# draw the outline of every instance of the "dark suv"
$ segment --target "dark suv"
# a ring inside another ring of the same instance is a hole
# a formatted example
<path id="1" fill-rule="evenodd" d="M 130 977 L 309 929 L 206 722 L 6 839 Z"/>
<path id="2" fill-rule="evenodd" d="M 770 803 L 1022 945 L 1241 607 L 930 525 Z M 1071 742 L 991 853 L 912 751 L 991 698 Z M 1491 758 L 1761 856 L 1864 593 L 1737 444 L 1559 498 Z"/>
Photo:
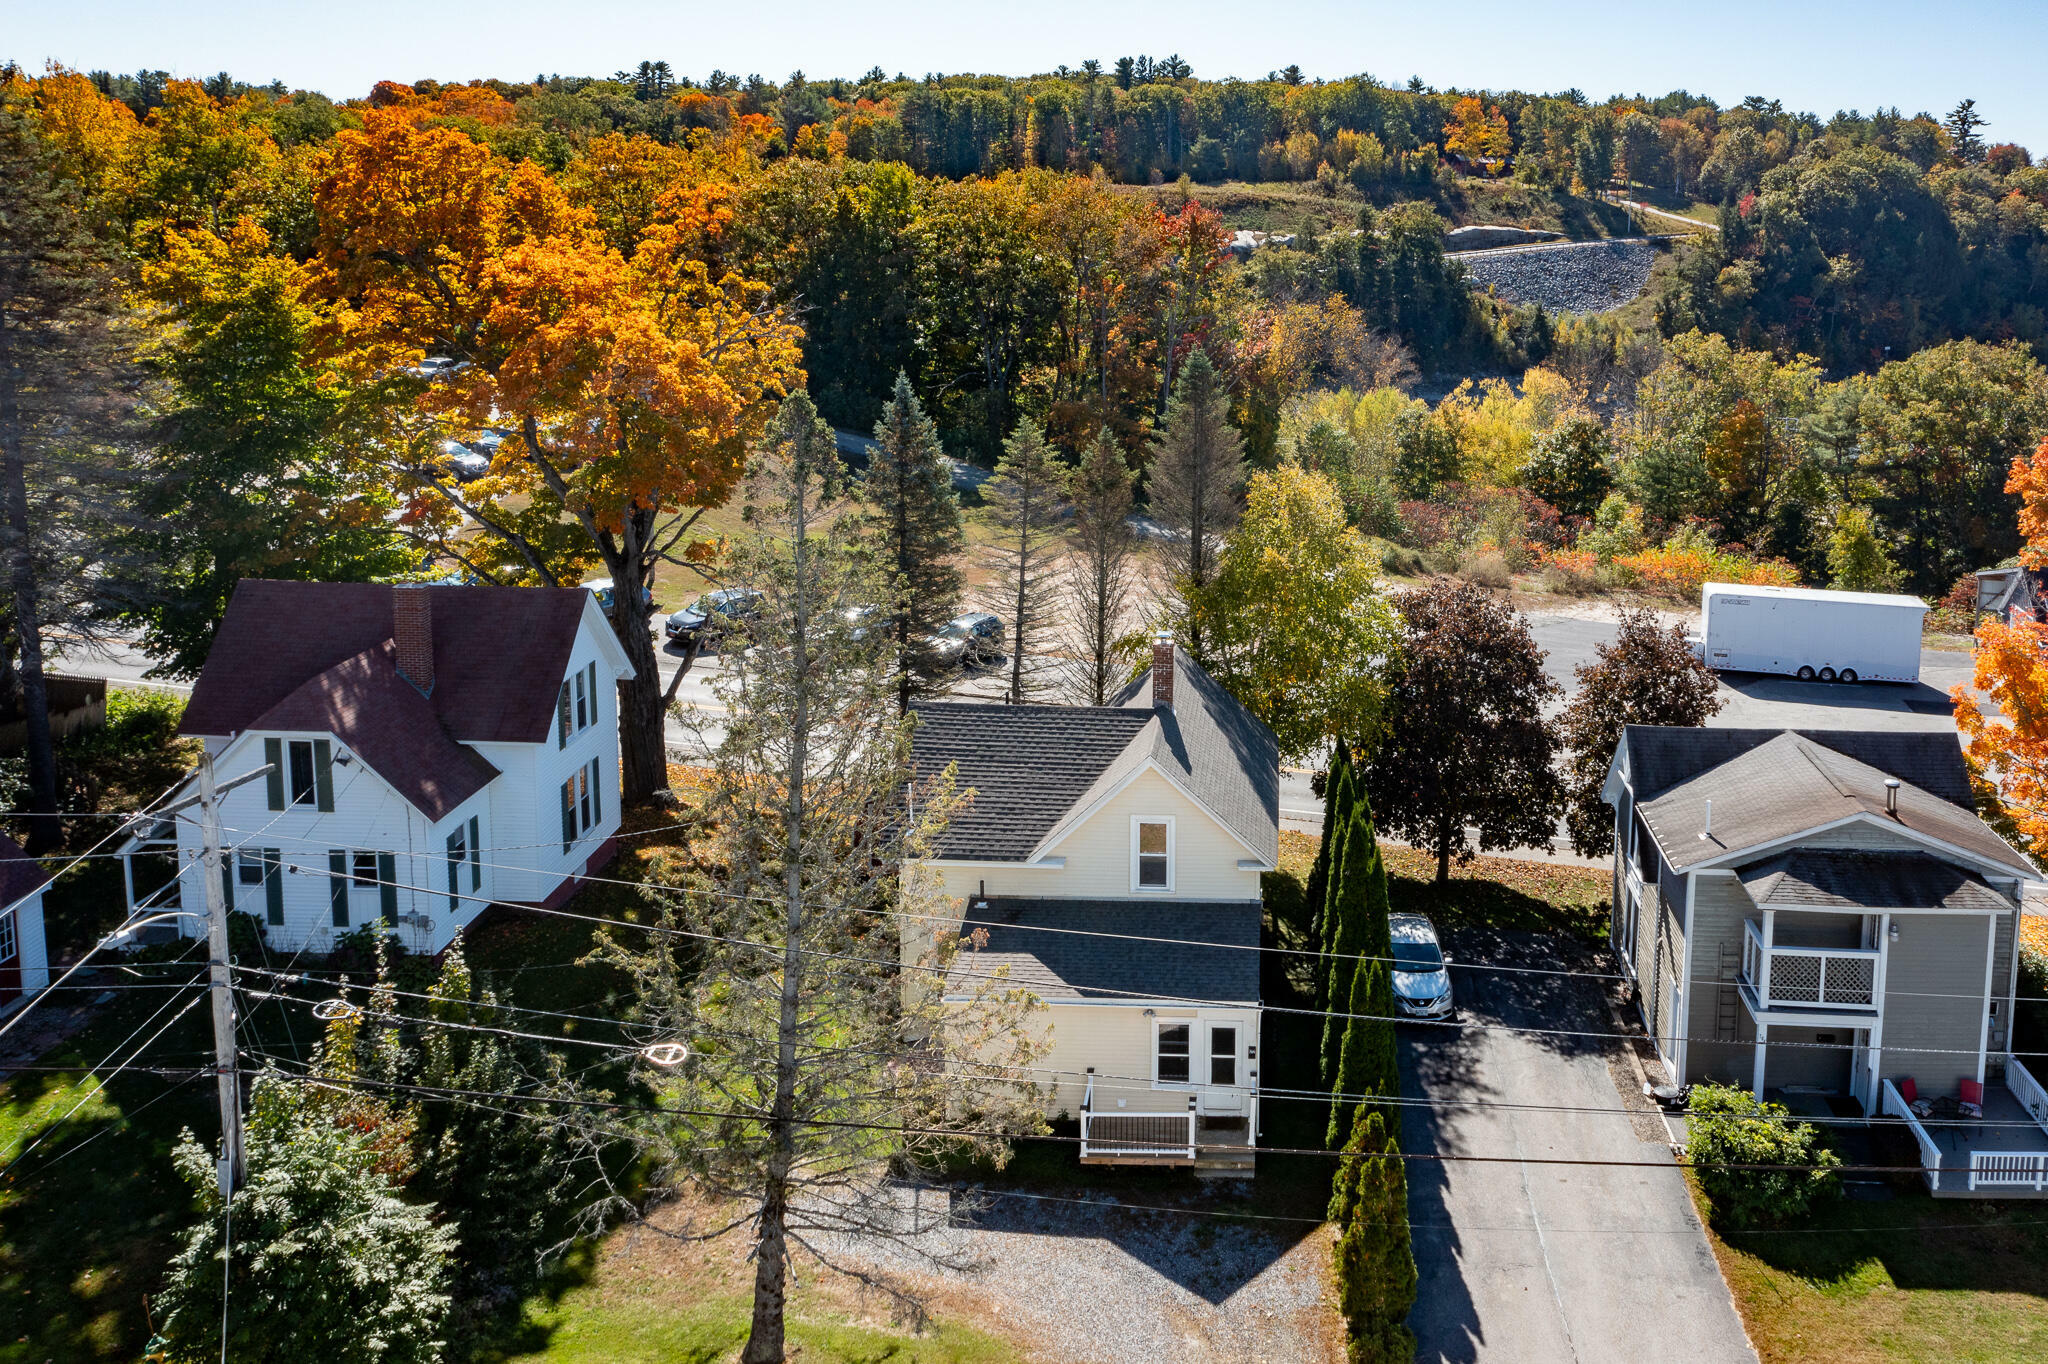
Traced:
<path id="1" fill-rule="evenodd" d="M 728 634 L 743 632 L 746 625 L 759 615 L 763 601 L 761 592 L 745 588 L 724 588 L 704 594 L 695 603 L 670 615 L 665 622 L 665 634 L 669 643 L 684 646 L 709 644 Z"/>
<path id="2" fill-rule="evenodd" d="M 987 613 L 971 612 L 956 617 L 931 637 L 930 646 L 934 655 L 944 664 L 967 667 L 1003 658 L 1004 624 L 998 617 Z"/>

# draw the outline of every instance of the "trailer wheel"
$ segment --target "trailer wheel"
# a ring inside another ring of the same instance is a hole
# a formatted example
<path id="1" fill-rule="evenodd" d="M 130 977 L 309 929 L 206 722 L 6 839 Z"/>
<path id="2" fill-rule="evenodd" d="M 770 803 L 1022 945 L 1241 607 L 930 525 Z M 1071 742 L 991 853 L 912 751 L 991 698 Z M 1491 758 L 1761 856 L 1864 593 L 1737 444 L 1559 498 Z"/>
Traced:
<path id="1" fill-rule="evenodd" d="M 1858 675 L 1855 670 L 1844 668 L 1839 675 L 1839 680 L 1844 683 L 1853 684 L 1859 680 Z"/>
<path id="2" fill-rule="evenodd" d="M 1816 674 L 1814 668 L 1809 665 L 1803 665 L 1797 671 L 1797 680 L 1808 681 L 1815 681 Z"/>
<path id="3" fill-rule="evenodd" d="M 1829 666 L 1824 666 L 1819 671 L 1818 675 L 1820 682 L 1831 683 L 1837 680 L 1837 675 L 1835 669 Z"/>

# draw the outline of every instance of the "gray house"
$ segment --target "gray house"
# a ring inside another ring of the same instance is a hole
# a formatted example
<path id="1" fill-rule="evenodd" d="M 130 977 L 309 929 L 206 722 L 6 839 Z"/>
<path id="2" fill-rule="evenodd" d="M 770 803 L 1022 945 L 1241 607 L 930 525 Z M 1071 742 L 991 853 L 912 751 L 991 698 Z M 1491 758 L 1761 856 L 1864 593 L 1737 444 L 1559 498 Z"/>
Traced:
<path id="1" fill-rule="evenodd" d="M 1966 767 L 1953 734 L 1630 727 L 1617 749 L 1603 793 L 1616 815 L 1612 942 L 1636 988 L 1646 1027 L 1673 1078 L 1740 1085 L 1814 1111 L 1896 1113 L 1915 1127 L 1935 1192 L 2047 1190 L 2048 1095 L 2008 1049 L 2016 978 L 2016 931 L 2023 886 L 2044 876 L 1975 814 Z"/>

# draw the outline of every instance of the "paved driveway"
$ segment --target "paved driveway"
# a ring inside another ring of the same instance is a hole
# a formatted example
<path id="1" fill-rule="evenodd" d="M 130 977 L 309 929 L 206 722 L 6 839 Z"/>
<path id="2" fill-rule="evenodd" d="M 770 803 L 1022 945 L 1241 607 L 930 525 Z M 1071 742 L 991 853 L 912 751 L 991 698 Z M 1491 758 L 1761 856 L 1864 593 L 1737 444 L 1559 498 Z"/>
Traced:
<path id="1" fill-rule="evenodd" d="M 1695 1364 L 1756 1363 L 1655 1115 L 1454 1106 L 1460 1100 L 1614 1110 L 1625 1104 L 1610 1063 L 1628 1086 L 1636 1079 L 1619 1047 L 1603 1039 L 1429 1027 L 1402 1029 L 1403 1092 L 1447 1102 L 1404 1113 L 1403 1146 L 1417 1153 L 1657 1162 L 1650 1168 L 1411 1161 L 1410 1206 L 1420 1284 L 1411 1324 L 1419 1340 L 1418 1360 L 1604 1364 L 1671 1356 Z M 1469 1021 L 1607 1031 L 1611 1025 L 1598 993 L 1584 980 L 1453 969 L 1461 1010 Z M 1451 957 L 1548 967 L 1599 966 L 1544 937 L 1489 933 L 1450 936 Z"/>

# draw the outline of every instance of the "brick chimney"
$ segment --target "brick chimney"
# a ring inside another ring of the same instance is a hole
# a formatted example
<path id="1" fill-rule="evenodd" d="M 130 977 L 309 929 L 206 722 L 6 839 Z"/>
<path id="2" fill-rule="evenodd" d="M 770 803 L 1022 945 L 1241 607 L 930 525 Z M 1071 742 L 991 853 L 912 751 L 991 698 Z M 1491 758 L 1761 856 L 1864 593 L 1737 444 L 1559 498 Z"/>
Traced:
<path id="1" fill-rule="evenodd" d="M 1153 641 L 1151 676 L 1152 705 L 1155 709 L 1172 707 L 1175 677 L 1175 643 L 1171 633 L 1162 632 L 1155 635 Z"/>
<path id="2" fill-rule="evenodd" d="M 424 695 L 430 695 L 435 685 L 430 589 L 425 584 L 400 584 L 393 587 L 393 638 L 396 648 L 396 662 L 399 673 Z"/>

